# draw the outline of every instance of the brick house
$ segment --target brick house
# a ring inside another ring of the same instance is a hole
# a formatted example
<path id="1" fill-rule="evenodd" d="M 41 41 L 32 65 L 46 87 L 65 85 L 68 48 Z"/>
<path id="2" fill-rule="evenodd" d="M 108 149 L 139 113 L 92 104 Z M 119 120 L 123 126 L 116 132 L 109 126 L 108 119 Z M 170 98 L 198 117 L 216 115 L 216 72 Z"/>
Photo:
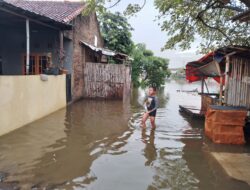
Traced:
<path id="1" fill-rule="evenodd" d="M 14 130 L 63 108 L 69 103 L 76 101 L 82 98 L 100 98 L 121 99 L 129 96 L 131 80 L 131 70 L 129 65 L 125 64 L 108 64 L 110 59 L 117 60 L 117 63 L 123 63 L 128 60 L 128 56 L 123 54 L 108 50 L 103 48 L 103 40 L 101 36 L 96 14 L 93 13 L 87 16 L 81 15 L 86 5 L 82 2 L 52 1 L 3 0 L 0 0 L 0 120 L 1 124 L 0 129 L 0 136 Z"/>
<path id="2" fill-rule="evenodd" d="M 37 1 L 15 0 L 0 0 L 0 71 L 0 75 L 35 75 L 42 74 L 49 65 L 53 67 L 66 69 L 71 78 L 71 86 L 68 90 L 68 95 L 72 93 L 72 100 L 75 101 L 83 96 L 83 63 L 87 61 L 92 62 L 97 62 L 97 53 L 88 47 L 91 46 L 98 48 L 103 48 L 103 41 L 100 32 L 96 14 L 93 13 L 88 16 L 83 16 L 82 12 L 85 6 L 83 2 L 53 1 Z M 71 97 L 68 97 L 69 102 Z"/>

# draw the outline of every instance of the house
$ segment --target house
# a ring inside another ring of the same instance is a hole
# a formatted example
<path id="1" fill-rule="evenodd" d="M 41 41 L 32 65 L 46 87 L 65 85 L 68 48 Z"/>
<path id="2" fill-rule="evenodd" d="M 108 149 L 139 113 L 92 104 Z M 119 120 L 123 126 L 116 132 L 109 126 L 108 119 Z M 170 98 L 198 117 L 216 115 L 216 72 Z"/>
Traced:
<path id="1" fill-rule="evenodd" d="M 1 28 L 0 33 L 2 37 L 0 46 L 1 68 L 1 75 L 26 75 L 41 74 L 48 64 L 51 64 L 56 67 L 60 66 L 67 70 L 69 74 L 72 74 L 72 92 L 73 100 L 79 99 L 82 95 L 83 82 L 82 77 L 83 73 L 82 68 L 82 60 L 95 61 L 95 57 L 88 53 L 84 58 L 84 47 L 78 42 L 83 41 L 91 45 L 98 47 L 103 47 L 103 40 L 101 36 L 95 12 L 88 16 L 83 16 L 82 12 L 85 6 L 83 2 L 71 2 L 63 1 L 59 2 L 51 1 L 33 1 L 11 0 L 9 1 L 1 1 L 0 6 L 0 10 Z M 30 54 L 30 61 L 26 60 L 27 54 Z"/>
<path id="2" fill-rule="evenodd" d="M 231 106 L 238 106 L 245 107 L 250 109 L 249 77 L 250 75 L 250 47 L 232 46 L 228 46 L 226 47 L 220 48 L 215 51 L 208 54 L 201 59 L 197 61 L 191 62 L 186 65 L 186 79 L 190 82 L 202 81 L 209 77 L 215 79 L 220 85 L 220 92 L 218 95 L 219 99 L 219 103 Z"/>
<path id="3" fill-rule="evenodd" d="M 38 1 L 16 0 L 0 0 L 0 92 L 1 96 L 0 101 L 0 135 L 8 132 L 42 117 L 66 106 L 66 99 L 68 103 L 76 101 L 84 97 L 98 97 L 122 97 L 120 92 L 130 87 L 124 86 L 125 83 L 130 84 L 130 67 L 126 67 L 125 64 L 113 66 L 107 64 L 111 58 L 120 61 L 121 64 L 129 61 L 129 56 L 105 49 L 96 14 L 93 12 L 87 16 L 82 14 L 86 5 L 81 1 L 77 2 L 61 1 Z M 97 70 L 100 75 L 97 81 L 86 81 L 89 75 L 94 76 Z M 88 70 L 91 68 L 96 68 L 96 70 Z M 10 111 L 15 115 L 9 115 Z M 104 72 L 108 76 L 103 76 Z M 126 73 L 128 78 L 124 77 Z M 89 87 L 87 91 L 84 88 Z M 90 63 L 97 63 L 93 65 Z"/>
<path id="4" fill-rule="evenodd" d="M 247 113 L 250 108 L 250 47 L 234 46 L 228 46 L 220 48 L 213 52 L 210 52 L 198 61 L 191 62 L 186 65 L 186 79 L 190 82 L 202 81 L 201 95 L 202 97 L 202 107 L 201 109 L 206 116 L 205 134 L 216 143 L 231 144 L 244 144 L 245 142 L 243 130 L 245 130 L 245 124 L 247 117 Z M 208 78 L 212 78 L 220 84 L 220 91 L 218 95 L 204 92 L 205 80 Z"/>

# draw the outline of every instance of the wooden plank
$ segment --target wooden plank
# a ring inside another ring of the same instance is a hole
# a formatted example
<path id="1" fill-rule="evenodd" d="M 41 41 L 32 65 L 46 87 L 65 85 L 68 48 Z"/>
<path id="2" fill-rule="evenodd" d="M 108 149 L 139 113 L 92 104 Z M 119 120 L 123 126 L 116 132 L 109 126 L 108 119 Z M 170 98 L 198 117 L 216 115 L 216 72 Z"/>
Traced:
<path id="1" fill-rule="evenodd" d="M 127 97 L 130 91 L 131 85 L 131 76 L 130 67 L 128 67 L 124 65 L 106 64 L 96 63 L 87 63 L 85 64 L 84 73 L 84 97 L 93 98 L 107 98 L 122 99 L 125 93 Z"/>
<path id="2" fill-rule="evenodd" d="M 226 56 L 226 61 L 225 76 L 225 102 L 227 102 L 228 96 L 228 92 L 229 78 L 229 73 L 230 61 L 230 57 L 228 56 Z"/>
<path id="3" fill-rule="evenodd" d="M 217 69 L 220 76 L 220 91 L 219 95 L 220 93 L 219 98 L 219 104 L 222 105 L 222 101 L 223 91 L 223 77 L 220 67 L 219 63 L 216 61 L 215 60 L 215 64 Z"/>
<path id="4" fill-rule="evenodd" d="M 249 108 L 250 108 L 250 98 L 249 89 L 248 78 L 250 74 L 250 61 L 247 59 L 234 56 L 234 57 L 231 58 L 230 62 L 232 66 L 231 67 L 231 73 L 229 77 L 228 78 L 228 84 L 227 97 L 226 101 L 227 105 L 238 106 L 243 106 Z"/>
<path id="5" fill-rule="evenodd" d="M 220 91 L 219 100 L 219 104 L 222 105 L 223 89 L 223 77 L 221 74 L 220 79 Z"/>

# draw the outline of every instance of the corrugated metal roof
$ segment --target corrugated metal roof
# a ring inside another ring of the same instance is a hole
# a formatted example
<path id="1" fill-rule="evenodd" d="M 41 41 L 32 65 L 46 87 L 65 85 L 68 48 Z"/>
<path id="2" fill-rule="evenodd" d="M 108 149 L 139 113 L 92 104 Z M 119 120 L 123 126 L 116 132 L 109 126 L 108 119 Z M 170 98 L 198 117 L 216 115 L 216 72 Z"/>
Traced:
<path id="1" fill-rule="evenodd" d="M 92 50 L 96 52 L 98 52 L 104 55 L 109 56 L 115 56 L 116 54 L 117 53 L 111 50 L 102 48 L 96 47 L 92 45 L 87 43 L 88 42 L 81 41 L 79 42 L 86 46 L 90 48 Z"/>

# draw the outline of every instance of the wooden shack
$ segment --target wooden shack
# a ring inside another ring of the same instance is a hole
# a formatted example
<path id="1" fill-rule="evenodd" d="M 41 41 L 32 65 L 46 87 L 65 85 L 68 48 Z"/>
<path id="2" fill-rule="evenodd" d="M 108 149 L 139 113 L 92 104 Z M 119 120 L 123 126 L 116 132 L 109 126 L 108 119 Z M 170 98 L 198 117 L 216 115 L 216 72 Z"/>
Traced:
<path id="1" fill-rule="evenodd" d="M 215 143 L 236 144 L 244 144 L 244 139 L 243 128 L 245 125 L 245 120 L 247 116 L 247 112 L 250 108 L 250 47 L 230 46 L 220 48 L 215 51 L 208 54 L 198 61 L 188 63 L 186 67 L 186 77 L 189 82 L 202 81 L 202 91 L 201 95 L 204 96 L 204 88 L 205 80 L 210 77 L 216 80 L 220 84 L 220 89 L 218 97 L 218 101 L 212 102 L 210 103 L 220 105 L 220 107 L 216 107 L 216 109 L 207 103 L 207 99 L 202 98 L 203 102 L 202 105 L 207 105 L 202 109 L 206 109 L 206 124 L 205 129 L 207 136 L 211 138 Z M 241 116 L 240 122 L 226 122 L 224 121 L 230 114 L 230 119 L 233 121 L 239 121 L 238 111 Z M 235 133 L 237 130 L 237 136 Z M 216 131 L 216 136 L 214 132 Z"/>
<path id="2" fill-rule="evenodd" d="M 215 51 L 208 54 L 201 59 L 197 61 L 188 63 L 186 66 L 186 79 L 190 82 L 202 81 L 202 92 L 204 92 L 204 88 L 205 80 L 210 77 L 214 79 L 218 82 L 220 86 L 219 99 L 219 104 L 223 105 L 234 106 L 239 106 L 243 107 L 250 108 L 250 47 L 230 46 L 226 47 L 220 48 Z"/>

